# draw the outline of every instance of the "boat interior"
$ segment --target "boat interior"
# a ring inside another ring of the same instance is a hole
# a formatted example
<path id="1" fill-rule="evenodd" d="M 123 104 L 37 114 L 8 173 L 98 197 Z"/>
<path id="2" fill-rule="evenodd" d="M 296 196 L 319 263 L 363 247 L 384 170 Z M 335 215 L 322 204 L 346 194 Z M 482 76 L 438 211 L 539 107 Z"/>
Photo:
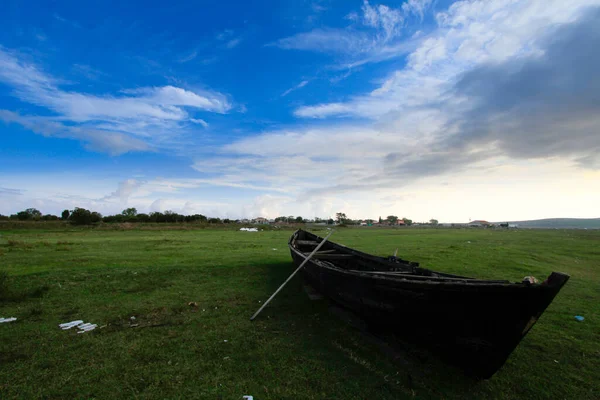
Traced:
<path id="1" fill-rule="evenodd" d="M 506 280 L 482 280 L 456 275 L 437 272 L 420 267 L 418 262 L 413 262 L 401 259 L 395 255 L 387 257 L 380 257 L 358 251 L 327 240 L 310 258 L 315 264 L 326 267 L 364 274 L 372 274 L 380 276 L 399 277 L 410 277 L 410 279 L 419 279 L 447 281 L 463 281 L 493 283 L 510 283 Z M 295 232 L 290 241 L 290 247 L 306 259 L 324 239 L 309 232 L 300 230 Z"/>

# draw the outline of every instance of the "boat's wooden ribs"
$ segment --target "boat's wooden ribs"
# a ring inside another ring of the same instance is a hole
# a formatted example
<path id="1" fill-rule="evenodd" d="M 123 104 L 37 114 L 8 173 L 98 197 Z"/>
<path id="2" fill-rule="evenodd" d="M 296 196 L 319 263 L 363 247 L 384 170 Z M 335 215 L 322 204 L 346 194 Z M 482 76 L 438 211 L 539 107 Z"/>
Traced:
<path id="1" fill-rule="evenodd" d="M 311 240 L 296 240 L 295 243 L 299 246 L 317 246 L 319 242 Z"/>

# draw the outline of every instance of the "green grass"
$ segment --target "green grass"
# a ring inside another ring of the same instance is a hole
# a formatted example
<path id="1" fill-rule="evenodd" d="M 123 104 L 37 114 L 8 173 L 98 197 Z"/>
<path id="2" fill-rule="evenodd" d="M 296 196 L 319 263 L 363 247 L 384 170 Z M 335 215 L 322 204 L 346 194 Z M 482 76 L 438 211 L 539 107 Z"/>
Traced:
<path id="1" fill-rule="evenodd" d="M 504 398 L 545 398 L 590 399 L 600 397 L 600 231 L 538 230 L 502 231 L 470 229 L 340 229 L 331 240 L 379 255 L 389 255 L 398 247 L 398 255 L 437 270 L 483 278 L 520 280 L 528 274 L 543 279 L 553 270 L 572 274 L 569 282 L 499 372 L 489 381 L 475 382 L 463 376 L 462 372 L 416 350 L 409 350 L 408 362 L 400 362 L 379 351 L 377 345 L 330 313 L 326 301 L 309 301 L 298 278 L 293 280 L 253 323 L 248 318 L 294 269 L 286 244 L 291 231 L 268 231 L 253 233 L 217 229 L 185 230 L 130 229 L 126 230 L 73 229 L 58 226 L 54 229 L 0 230 L 0 277 L 0 317 L 18 317 L 16 322 L 0 324 L 0 398 L 177 398 L 236 399 L 247 393 L 258 399 L 293 399 Z M 84 334 L 60 330 L 57 324 L 77 319 L 106 326 Z M 576 322 L 574 315 L 584 315 L 585 322 Z M 138 327 L 129 327 L 132 315 Z"/>

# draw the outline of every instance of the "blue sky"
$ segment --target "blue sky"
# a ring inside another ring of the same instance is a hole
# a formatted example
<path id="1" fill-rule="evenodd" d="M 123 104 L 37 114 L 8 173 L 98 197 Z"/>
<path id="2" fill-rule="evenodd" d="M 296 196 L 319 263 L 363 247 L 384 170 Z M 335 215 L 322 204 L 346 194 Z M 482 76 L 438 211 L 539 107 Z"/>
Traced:
<path id="1" fill-rule="evenodd" d="M 31 206 L 52 214 L 78 205 L 108 214 L 133 206 L 144 212 L 170 210 L 231 218 L 288 215 L 327 217 L 341 211 L 355 218 L 374 218 L 391 214 L 422 220 L 462 221 L 481 218 L 492 220 L 564 216 L 596 217 L 600 196 L 599 75 L 599 1 L 376 1 L 69 2 L 7 1 L 0 16 L 0 185 L 0 214 L 10 214 Z"/>

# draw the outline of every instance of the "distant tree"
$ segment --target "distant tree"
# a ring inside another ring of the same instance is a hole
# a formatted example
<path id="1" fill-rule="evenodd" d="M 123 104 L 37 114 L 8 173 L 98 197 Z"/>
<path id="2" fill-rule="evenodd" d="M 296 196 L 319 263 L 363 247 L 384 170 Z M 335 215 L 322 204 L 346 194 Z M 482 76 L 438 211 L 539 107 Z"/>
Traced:
<path id="1" fill-rule="evenodd" d="M 9 220 L 9 216 L 4 215 L 0 214 L 0 220 Z"/>
<path id="2" fill-rule="evenodd" d="M 209 218 L 208 221 L 208 223 L 221 223 L 221 219 L 219 218 Z"/>
<path id="3" fill-rule="evenodd" d="M 173 211 L 169 210 L 168 210 L 164 212 L 164 222 L 170 222 L 168 223 L 177 222 L 182 222 L 185 220 L 185 216 L 179 214 Z"/>
<path id="4" fill-rule="evenodd" d="M 286 222 L 290 223 L 295 221 L 295 216 L 290 215 L 289 217 L 288 215 Z"/>
<path id="5" fill-rule="evenodd" d="M 382 223 L 382 219 L 380 215 L 378 221 L 380 223 Z"/>
<path id="6" fill-rule="evenodd" d="M 66 209 L 62 211 L 61 218 L 63 220 L 68 220 L 70 214 L 69 210 Z"/>
<path id="7" fill-rule="evenodd" d="M 42 217 L 42 213 L 38 210 L 34 208 L 29 208 L 25 210 L 28 214 L 32 216 L 32 219 L 38 219 Z"/>
<path id="8" fill-rule="evenodd" d="M 54 221 L 59 219 L 58 216 L 50 214 L 43 215 L 41 219 L 45 221 Z"/>
<path id="9" fill-rule="evenodd" d="M 334 220 L 331 218 L 330 218 L 327 220 L 327 224 L 332 225 L 334 224 Z"/>
<path id="10" fill-rule="evenodd" d="M 438 225 L 438 223 L 439 223 L 437 219 L 430 219 L 429 223 L 432 225 Z"/>
<path id="11" fill-rule="evenodd" d="M 275 222 L 287 222 L 287 217 L 280 216 L 280 217 L 275 218 Z"/>
<path id="12" fill-rule="evenodd" d="M 231 223 L 234 221 L 230 220 L 232 219 L 227 218 L 223 219 L 223 223 L 228 223 L 226 224 Z"/>
<path id="13" fill-rule="evenodd" d="M 38 210 L 34 208 L 28 208 L 27 210 L 21 211 L 16 214 L 17 215 L 17 219 L 22 220 L 37 220 L 41 219 L 42 215 L 42 213 Z"/>
<path id="14" fill-rule="evenodd" d="M 136 208 L 131 207 L 133 208 L 128 208 L 122 211 L 122 215 L 129 218 L 136 217 L 138 213 Z"/>
<path id="15" fill-rule="evenodd" d="M 341 224 L 341 223 L 345 223 L 347 219 L 347 217 L 345 213 L 338 212 L 337 214 L 336 212 L 336 221 Z"/>
<path id="16" fill-rule="evenodd" d="M 398 221 L 398 217 L 393 215 L 389 215 L 391 216 L 387 216 L 386 221 L 390 224 L 394 224 Z"/>
<path id="17" fill-rule="evenodd" d="M 93 223 L 97 223 L 102 221 L 102 215 L 98 212 L 91 212 L 90 218 L 90 222 Z"/>
<path id="18" fill-rule="evenodd" d="M 91 214 L 92 214 L 89 210 L 82 208 L 80 208 L 76 207 L 71 213 L 70 217 L 70 221 L 74 224 L 79 225 L 87 225 L 92 223 L 92 219 Z"/>
<path id="19" fill-rule="evenodd" d="M 300 216 L 299 216 L 295 218 L 295 222 L 297 223 L 301 223 L 304 222 L 303 218 Z"/>
<path id="20" fill-rule="evenodd" d="M 140 213 L 136 215 L 137 221 L 142 222 L 148 222 L 149 220 L 149 215 L 144 213 Z"/>
<path id="21" fill-rule="evenodd" d="M 18 219 L 23 221 L 31 219 L 31 216 L 25 211 L 21 211 L 16 214 Z"/>
<path id="22" fill-rule="evenodd" d="M 402 218 L 402 219 L 407 226 L 408 226 L 412 225 L 413 221 L 410 219 L 406 218 Z"/>
<path id="23" fill-rule="evenodd" d="M 152 212 L 149 216 L 149 221 L 152 222 L 165 222 L 165 217 L 163 213 L 159 212 Z"/>

